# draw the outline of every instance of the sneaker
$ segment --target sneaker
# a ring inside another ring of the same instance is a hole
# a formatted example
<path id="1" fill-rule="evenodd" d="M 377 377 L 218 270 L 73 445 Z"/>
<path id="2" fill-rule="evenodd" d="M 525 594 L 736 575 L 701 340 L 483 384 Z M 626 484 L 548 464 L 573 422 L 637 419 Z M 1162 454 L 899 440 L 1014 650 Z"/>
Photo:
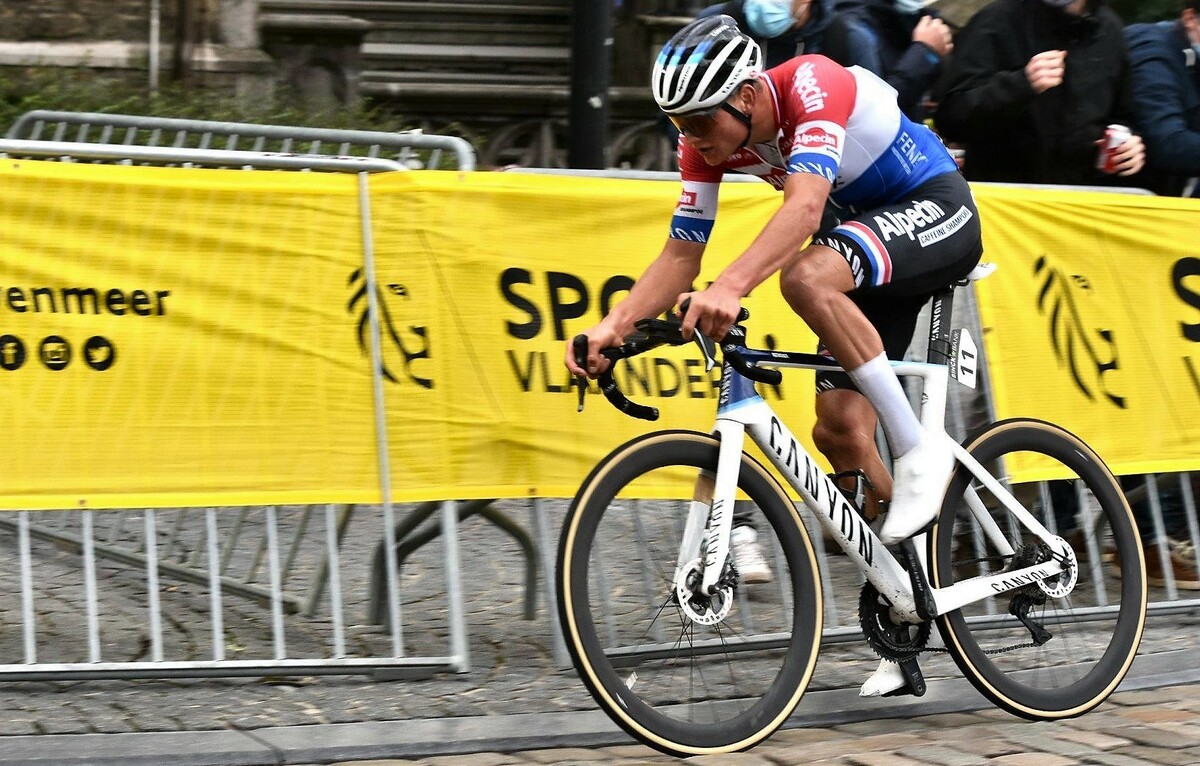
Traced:
<path id="1" fill-rule="evenodd" d="M 913 536 L 936 518 L 943 492 L 955 465 L 953 454 L 946 442 L 947 437 L 925 433 L 916 446 L 894 461 L 892 499 L 881 529 L 880 538 L 885 545 L 892 545 Z"/>
<path id="2" fill-rule="evenodd" d="M 882 658 L 880 663 L 875 671 L 860 688 L 859 697 L 866 697 L 884 696 L 900 689 L 906 685 L 907 681 L 899 664 Z"/>
<path id="3" fill-rule="evenodd" d="M 733 529 L 731 535 L 731 546 L 735 564 L 742 582 L 746 584 L 755 584 L 768 583 L 772 581 L 773 575 L 763 551 L 757 540 L 757 530 L 747 526 L 738 526 Z"/>
<path id="4" fill-rule="evenodd" d="M 1200 576 L 1195 567 L 1194 550 L 1190 541 L 1167 537 L 1167 541 L 1172 577 L 1177 588 L 1183 590 L 1200 590 Z M 1157 545 L 1152 542 L 1143 542 L 1148 585 L 1164 587 L 1167 581 L 1167 574 L 1163 567 Z M 1112 561 L 1115 573 L 1120 577 L 1120 560 L 1114 555 Z"/>

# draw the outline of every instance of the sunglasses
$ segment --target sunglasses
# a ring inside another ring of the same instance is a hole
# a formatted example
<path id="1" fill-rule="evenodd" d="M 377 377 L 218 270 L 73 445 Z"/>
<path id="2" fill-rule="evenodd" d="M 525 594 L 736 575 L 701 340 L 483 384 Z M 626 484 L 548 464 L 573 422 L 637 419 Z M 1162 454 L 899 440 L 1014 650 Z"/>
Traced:
<path id="1" fill-rule="evenodd" d="M 734 114 L 738 114 L 734 107 L 726 102 L 723 102 L 717 106 L 709 109 L 677 115 L 668 115 L 669 119 L 679 132 L 694 139 L 702 139 L 708 136 L 716 127 L 718 111 L 724 110 Z"/>

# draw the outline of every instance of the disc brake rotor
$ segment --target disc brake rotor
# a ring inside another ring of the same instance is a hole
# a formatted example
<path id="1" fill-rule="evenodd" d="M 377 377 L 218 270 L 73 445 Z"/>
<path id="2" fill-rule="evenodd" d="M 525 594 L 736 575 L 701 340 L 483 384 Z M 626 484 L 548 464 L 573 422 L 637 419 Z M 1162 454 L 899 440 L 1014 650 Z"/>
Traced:
<path id="1" fill-rule="evenodd" d="M 674 590 L 677 602 L 686 616 L 694 622 L 704 625 L 714 625 L 723 621 L 729 614 L 732 609 L 734 600 L 734 587 L 729 576 L 724 577 L 718 581 L 718 589 L 711 595 L 701 593 L 699 589 L 702 578 L 701 560 L 697 558 L 680 568 L 675 577 Z M 736 582 L 736 571 L 732 579 Z"/>

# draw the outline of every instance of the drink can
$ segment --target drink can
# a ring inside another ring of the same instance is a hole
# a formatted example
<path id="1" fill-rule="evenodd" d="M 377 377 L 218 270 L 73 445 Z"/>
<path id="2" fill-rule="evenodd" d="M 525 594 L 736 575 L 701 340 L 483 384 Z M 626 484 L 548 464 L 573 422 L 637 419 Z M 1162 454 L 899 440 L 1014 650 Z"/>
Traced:
<path id="1" fill-rule="evenodd" d="M 1097 168 L 1106 173 L 1112 174 L 1116 171 L 1114 158 L 1117 148 L 1132 136 L 1132 132 L 1128 127 L 1118 124 L 1107 125 L 1097 160 Z"/>

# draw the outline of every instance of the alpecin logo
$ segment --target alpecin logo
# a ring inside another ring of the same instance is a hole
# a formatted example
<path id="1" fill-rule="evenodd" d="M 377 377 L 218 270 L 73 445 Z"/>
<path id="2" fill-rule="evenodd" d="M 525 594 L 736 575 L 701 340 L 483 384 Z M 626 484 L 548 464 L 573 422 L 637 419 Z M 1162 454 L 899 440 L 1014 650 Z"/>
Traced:
<path id="1" fill-rule="evenodd" d="M 1126 398 L 1108 390 L 1104 377 L 1106 373 L 1119 369 L 1119 357 L 1116 343 L 1111 330 L 1098 328 L 1086 329 L 1072 292 L 1073 288 L 1086 291 L 1093 289 L 1084 275 L 1067 275 L 1050 265 L 1043 254 L 1034 264 L 1034 274 L 1041 278 L 1041 288 L 1038 295 L 1038 309 L 1048 318 L 1050 337 L 1054 352 L 1060 363 L 1067 366 L 1078 389 L 1088 398 L 1093 400 L 1100 394 L 1118 408 L 1127 408 Z"/>
<path id="2" fill-rule="evenodd" d="M 388 362 L 391 348 L 400 353 L 404 373 L 408 380 L 424 388 L 433 389 L 433 381 L 419 376 L 413 370 L 413 361 L 421 359 L 428 359 L 430 355 L 427 327 L 421 326 L 409 326 L 407 331 L 421 339 L 423 346 L 419 351 L 411 351 L 397 331 L 382 290 L 377 287 L 376 294 L 380 317 L 380 328 L 382 347 L 380 370 L 383 376 L 392 383 L 401 383 Z M 347 307 L 348 312 L 358 317 L 357 326 L 358 345 L 365 356 L 371 357 L 369 303 L 365 276 L 361 268 L 353 271 L 348 282 L 353 292 Z M 387 287 L 392 294 L 402 297 L 408 297 L 407 291 L 403 285 L 393 284 Z"/>

